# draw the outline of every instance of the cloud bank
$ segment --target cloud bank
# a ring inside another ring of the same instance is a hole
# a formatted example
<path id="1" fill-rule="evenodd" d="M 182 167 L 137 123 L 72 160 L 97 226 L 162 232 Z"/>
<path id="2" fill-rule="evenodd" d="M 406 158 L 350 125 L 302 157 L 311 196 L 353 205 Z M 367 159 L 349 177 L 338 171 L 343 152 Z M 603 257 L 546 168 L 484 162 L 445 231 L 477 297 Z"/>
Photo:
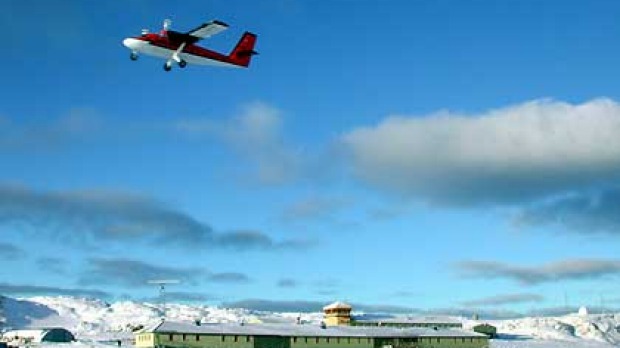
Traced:
<path id="1" fill-rule="evenodd" d="M 470 278 L 493 279 L 507 279 L 515 281 L 523 285 L 534 285 L 542 283 L 564 280 L 572 280 L 595 279 L 616 276 L 620 276 L 620 260 L 582 259 L 571 259 L 528 267 L 511 265 L 499 262 L 491 261 L 463 261 L 456 264 L 455 268 L 458 274 L 464 277 Z"/>
<path id="2" fill-rule="evenodd" d="M 540 295 L 531 293 L 520 293 L 516 294 L 509 294 L 499 295 L 463 302 L 460 304 L 466 307 L 475 307 L 498 306 L 507 305 L 528 303 L 537 302 L 542 302 L 544 299 L 544 297 Z"/>
<path id="3" fill-rule="evenodd" d="M 299 282 L 294 279 L 288 278 L 283 278 L 279 280 L 278 279 L 277 285 L 278 287 L 283 288 L 296 288 L 299 284 Z"/>
<path id="4" fill-rule="evenodd" d="M 117 242 L 145 242 L 157 245 L 162 244 L 168 246 L 225 248 L 239 250 L 259 250 L 274 251 L 298 248 L 311 248 L 315 243 L 304 240 L 287 240 L 277 241 L 260 231 L 235 231 L 228 233 L 216 233 L 210 226 L 182 212 L 176 210 L 150 198 L 124 192 L 102 191 L 37 191 L 21 186 L 0 184 L 0 224 L 9 225 L 27 230 L 36 230 L 37 234 L 41 235 L 47 232 L 48 236 L 58 239 L 82 242 L 96 241 Z"/>
<path id="5" fill-rule="evenodd" d="M 199 292 L 186 292 L 166 291 L 164 299 L 167 302 L 203 302 L 212 301 L 216 299 L 216 297 L 206 294 Z M 150 302 L 161 303 L 163 298 L 159 297 L 151 297 L 149 298 L 142 299 L 143 301 Z"/>
<path id="6" fill-rule="evenodd" d="M 132 287 L 150 287 L 154 286 L 148 281 L 157 280 L 177 280 L 185 286 L 199 284 L 207 282 L 233 284 L 249 283 L 252 280 L 245 274 L 237 272 L 214 272 L 203 267 L 176 267 L 164 266 L 136 260 L 120 258 L 109 259 L 97 258 L 88 259 L 88 267 L 82 272 L 79 282 L 86 285 L 117 284 Z"/>
<path id="7" fill-rule="evenodd" d="M 248 283 L 251 281 L 248 275 L 242 273 L 234 272 L 224 272 L 220 273 L 213 273 L 208 276 L 208 280 L 212 282 L 221 283 L 227 283 L 231 284 L 238 283 Z"/>
<path id="8" fill-rule="evenodd" d="M 439 204 L 460 205 L 521 203 L 580 189 L 606 185 L 620 177 L 620 105 L 611 99 L 596 99 L 580 104 L 572 104 L 550 100 L 539 100 L 477 114 L 465 115 L 446 111 L 421 117 L 397 116 L 388 117 L 376 126 L 358 128 L 344 134 L 340 140 L 355 175 L 366 183 L 383 190 Z"/>
<path id="9" fill-rule="evenodd" d="M 45 295 L 74 296 L 78 297 L 100 298 L 108 298 L 112 295 L 104 291 L 89 289 L 84 289 L 64 288 L 47 286 L 27 285 L 21 285 L 5 283 L 0 283 L 0 293 L 11 295 L 26 295 L 30 296 Z"/>
<path id="10" fill-rule="evenodd" d="M 348 199 L 337 197 L 332 197 L 312 196 L 307 198 L 296 201 L 286 206 L 282 214 L 282 219 L 285 221 L 296 221 L 319 220 L 334 220 L 336 215 L 344 209 L 352 204 Z"/>
<path id="11" fill-rule="evenodd" d="M 21 258 L 24 254 L 24 250 L 12 244 L 3 242 L 0 242 L 0 259 L 8 261 Z"/>
<path id="12" fill-rule="evenodd" d="M 83 271 L 79 281 L 81 284 L 90 285 L 117 284 L 132 287 L 153 287 L 148 281 L 155 280 L 177 280 L 185 284 L 196 284 L 207 276 L 207 270 L 199 268 L 191 268 L 160 266 L 135 260 L 123 259 L 105 259 L 96 258 L 88 260 L 88 267 Z"/>
<path id="13" fill-rule="evenodd" d="M 524 209 L 515 217 L 514 222 L 521 226 L 556 226 L 575 233 L 588 234 L 620 235 L 620 188 L 616 187 L 593 193 L 577 193 L 547 202 L 530 206 Z"/>
<path id="14" fill-rule="evenodd" d="M 94 110 L 87 108 L 72 108 L 65 115 L 46 123 L 37 123 L 19 122 L 0 117 L 0 151 L 28 150 L 41 151 L 48 151 L 52 148 L 57 148 L 67 144 L 90 139 L 101 130 L 101 123 L 97 114 Z"/>

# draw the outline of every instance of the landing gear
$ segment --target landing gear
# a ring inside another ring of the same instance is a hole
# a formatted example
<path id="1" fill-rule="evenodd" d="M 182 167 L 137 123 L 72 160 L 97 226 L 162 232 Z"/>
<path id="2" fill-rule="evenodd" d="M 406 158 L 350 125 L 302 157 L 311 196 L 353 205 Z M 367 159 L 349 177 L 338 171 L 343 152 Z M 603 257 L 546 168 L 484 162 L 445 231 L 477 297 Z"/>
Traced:
<path id="1" fill-rule="evenodd" d="M 187 62 L 184 60 L 180 60 L 178 63 L 179 67 L 181 68 L 185 68 L 187 66 Z"/>
<path id="2" fill-rule="evenodd" d="M 166 71 L 170 71 L 172 67 L 172 63 L 169 61 L 168 61 L 164 64 L 163 69 Z"/>
<path id="3" fill-rule="evenodd" d="M 136 61 L 138 58 L 138 53 L 134 51 L 132 51 L 130 55 L 130 59 L 133 61 Z"/>

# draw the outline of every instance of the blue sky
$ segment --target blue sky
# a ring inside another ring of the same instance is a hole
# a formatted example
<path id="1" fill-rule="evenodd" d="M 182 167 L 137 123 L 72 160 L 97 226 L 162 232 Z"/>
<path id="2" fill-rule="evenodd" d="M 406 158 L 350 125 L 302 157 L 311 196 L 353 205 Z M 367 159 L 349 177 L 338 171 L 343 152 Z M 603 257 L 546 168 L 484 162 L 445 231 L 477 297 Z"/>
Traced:
<path id="1" fill-rule="evenodd" d="M 263 308 L 306 308 L 341 299 L 367 309 L 503 314 L 549 311 L 565 304 L 618 307 L 620 204 L 620 102 L 619 4 L 614 1 L 352 1 L 132 1 L 122 2 L 66 1 L 59 3 L 8 0 L 0 4 L 0 26 L 5 42 L 2 102 L 0 106 L 0 220 L 2 262 L 0 292 L 6 295 L 70 294 L 139 299 L 152 298 L 157 291 L 145 281 L 154 278 L 182 279 L 171 291 L 171 299 Z M 257 33 L 259 54 L 246 71 L 193 66 L 164 73 L 161 60 L 145 56 L 133 63 L 121 41 L 145 28 L 158 31 L 164 18 L 172 18 L 174 30 L 188 30 L 209 19 L 219 19 L 231 25 L 227 31 L 201 44 L 227 53 L 245 30 Z"/>

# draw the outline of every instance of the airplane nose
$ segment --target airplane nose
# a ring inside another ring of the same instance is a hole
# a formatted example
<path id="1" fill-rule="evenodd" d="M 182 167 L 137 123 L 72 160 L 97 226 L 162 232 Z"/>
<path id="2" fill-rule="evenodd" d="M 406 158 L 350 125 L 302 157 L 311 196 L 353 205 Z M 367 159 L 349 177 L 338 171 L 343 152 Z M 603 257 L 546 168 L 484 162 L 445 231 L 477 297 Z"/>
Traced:
<path id="1" fill-rule="evenodd" d="M 127 38 L 122 41 L 123 45 L 131 49 L 135 49 L 137 45 L 136 40 L 132 38 Z"/>

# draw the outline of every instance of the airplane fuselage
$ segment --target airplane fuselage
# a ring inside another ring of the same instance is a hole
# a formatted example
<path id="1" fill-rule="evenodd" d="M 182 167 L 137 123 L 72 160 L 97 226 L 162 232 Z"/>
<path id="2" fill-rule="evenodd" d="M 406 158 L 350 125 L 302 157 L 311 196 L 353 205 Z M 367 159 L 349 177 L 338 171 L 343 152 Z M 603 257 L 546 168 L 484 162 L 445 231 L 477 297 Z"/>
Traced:
<path id="1" fill-rule="evenodd" d="M 163 58 L 171 61 L 183 43 L 186 45 L 179 51 L 177 58 L 190 64 L 207 65 L 225 67 L 241 67 L 237 64 L 235 64 L 231 57 L 196 45 L 171 39 L 167 36 L 154 33 L 151 33 L 136 37 L 127 38 L 123 41 L 123 45 L 132 50 L 132 54 L 140 53 Z"/>

